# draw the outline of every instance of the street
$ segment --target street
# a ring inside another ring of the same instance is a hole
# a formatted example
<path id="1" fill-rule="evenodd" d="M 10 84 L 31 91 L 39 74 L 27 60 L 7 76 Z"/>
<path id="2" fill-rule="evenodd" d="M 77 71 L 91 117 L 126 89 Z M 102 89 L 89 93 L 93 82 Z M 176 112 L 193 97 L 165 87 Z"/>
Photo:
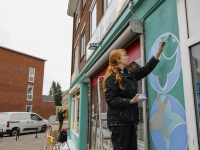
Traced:
<path id="1" fill-rule="evenodd" d="M 18 137 L 16 142 L 16 136 L 4 135 L 2 139 L 0 139 L 0 150 L 44 150 L 44 147 L 46 138 L 44 137 L 45 133 L 38 133 L 37 137 L 39 138 L 35 139 L 36 133 L 27 133 L 25 134 L 20 134 L 19 139 Z M 68 140 L 68 143 L 70 147 L 70 150 L 75 150 L 75 148 L 72 141 L 70 140 Z M 52 126 L 52 131 L 59 128 L 59 125 L 57 124 L 53 125 Z M 67 128 L 69 124 L 65 123 L 63 124 L 63 128 Z M 48 148 L 49 150 L 49 145 Z M 42 137 L 44 138 L 41 138 Z"/>

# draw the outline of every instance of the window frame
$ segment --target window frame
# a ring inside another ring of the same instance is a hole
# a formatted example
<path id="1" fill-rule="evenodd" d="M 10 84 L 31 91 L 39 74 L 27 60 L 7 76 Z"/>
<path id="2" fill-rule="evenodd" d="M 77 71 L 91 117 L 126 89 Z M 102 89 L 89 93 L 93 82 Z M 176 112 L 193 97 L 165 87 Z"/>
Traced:
<path id="1" fill-rule="evenodd" d="M 27 94 L 27 100 L 29 101 L 33 101 L 33 97 L 34 86 L 32 85 L 28 85 Z M 28 99 L 28 95 L 31 95 L 31 94 L 28 94 L 29 87 L 32 87 L 33 89 L 32 91 L 32 99 Z"/>
<path id="2" fill-rule="evenodd" d="M 108 5 L 108 0 L 104 0 L 103 3 L 104 1 L 104 7 L 102 8 L 104 8 L 103 12 L 104 10 L 104 15 L 106 11 L 112 1 L 113 0 L 111 0 L 109 4 Z"/>
<path id="3" fill-rule="evenodd" d="M 72 120 L 71 118 L 72 121 L 74 117 L 74 121 L 75 122 L 71 121 L 71 129 L 75 135 L 76 134 L 78 137 L 79 135 L 79 129 L 77 129 L 77 116 L 81 117 L 80 116 L 80 111 L 77 113 L 78 110 L 80 110 L 80 95 L 72 99 L 72 103 L 71 116 Z M 79 102 L 79 109 L 78 106 L 78 100 Z M 79 112 L 79 116 L 78 114 Z"/>
<path id="4" fill-rule="evenodd" d="M 92 15 L 93 11 L 96 6 L 96 20 L 95 18 L 96 22 L 96 28 L 94 30 L 95 33 L 95 31 L 97 27 L 97 4 L 96 0 L 93 0 L 92 4 L 91 5 L 89 10 L 90 14 L 90 39 L 91 39 L 94 33 L 93 33 L 92 32 L 92 20 L 93 22 Z"/>
<path id="5" fill-rule="evenodd" d="M 86 37 L 84 36 L 86 36 L 85 31 L 85 24 L 87 23 L 84 23 L 81 33 L 81 58 L 80 56 L 81 60 L 81 62 L 84 56 L 85 56 L 86 46 L 85 41 Z"/>
<path id="6" fill-rule="evenodd" d="M 196 108 L 194 98 L 194 93 L 192 77 L 192 72 L 190 56 L 190 47 L 200 42 L 200 33 L 194 36 L 190 37 L 189 36 L 188 22 L 187 15 L 187 9 L 186 0 L 182 1 L 176 0 L 177 4 L 177 15 L 179 24 L 178 25 L 179 33 L 179 37 L 181 52 L 181 57 L 182 63 L 183 84 L 183 91 L 185 102 L 185 110 L 191 110 L 189 111 L 185 111 L 186 113 L 187 125 L 187 129 L 188 137 L 193 140 L 188 140 L 188 144 L 190 145 L 190 149 L 199 149 L 200 138 L 197 132 L 197 128 L 198 128 L 196 120 Z"/>
<path id="7" fill-rule="evenodd" d="M 34 83 L 35 75 L 35 68 L 31 67 L 29 67 L 29 77 L 28 81 L 32 83 Z M 33 81 L 30 81 L 30 76 L 31 78 L 30 74 L 30 70 L 33 69 L 34 69 L 34 72 Z"/>
<path id="8" fill-rule="evenodd" d="M 199 109 L 198 104 L 197 91 L 196 91 L 197 89 L 195 77 L 194 72 L 195 69 L 193 65 L 193 61 L 192 54 L 193 56 L 192 51 L 194 46 L 195 47 L 197 45 L 199 45 L 200 47 L 200 40 L 199 43 L 195 43 L 195 44 L 190 46 L 189 49 L 190 57 L 190 61 L 191 65 L 190 63 L 191 68 L 192 80 L 193 91 L 194 99 L 195 108 L 196 118 L 197 130 L 199 143 L 200 141 L 200 120 Z"/>
<path id="9" fill-rule="evenodd" d="M 80 22 L 80 18 L 79 14 L 76 14 L 76 30 L 77 32 Z"/>
<path id="10" fill-rule="evenodd" d="M 27 106 L 30 106 L 31 107 L 30 110 L 31 113 L 32 111 L 32 105 L 26 105 L 26 112 L 28 112 L 30 111 L 27 111 Z"/>
<path id="11" fill-rule="evenodd" d="M 83 10 L 85 8 L 86 2 L 88 0 L 83 0 Z"/>
<path id="12" fill-rule="evenodd" d="M 78 37 L 74 47 L 74 72 L 78 69 L 79 57 L 79 35 Z M 77 64 L 77 69 L 76 66 L 76 62 Z M 76 55 L 76 53 L 77 53 L 77 54 Z"/>

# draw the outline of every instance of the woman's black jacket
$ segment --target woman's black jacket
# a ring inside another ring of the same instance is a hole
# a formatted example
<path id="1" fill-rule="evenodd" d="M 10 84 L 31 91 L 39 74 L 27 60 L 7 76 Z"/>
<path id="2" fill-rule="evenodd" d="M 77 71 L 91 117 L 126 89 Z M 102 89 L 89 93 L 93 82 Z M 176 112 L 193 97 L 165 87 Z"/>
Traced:
<path id="1" fill-rule="evenodd" d="M 133 71 L 129 71 L 126 69 L 123 71 L 119 69 L 118 70 L 122 79 L 122 85 L 125 90 L 120 89 L 118 83 L 116 83 L 116 74 L 114 73 L 110 75 L 107 79 L 105 83 L 106 87 L 105 95 L 106 101 L 108 105 L 107 116 L 107 125 L 110 126 L 116 126 L 135 125 L 139 123 L 139 114 L 138 105 L 137 103 L 131 104 L 130 105 L 130 101 L 138 92 L 138 85 L 137 81 L 147 76 L 155 67 L 158 64 L 159 60 L 158 60 L 153 57 L 152 57 L 148 63 L 145 66 Z"/>

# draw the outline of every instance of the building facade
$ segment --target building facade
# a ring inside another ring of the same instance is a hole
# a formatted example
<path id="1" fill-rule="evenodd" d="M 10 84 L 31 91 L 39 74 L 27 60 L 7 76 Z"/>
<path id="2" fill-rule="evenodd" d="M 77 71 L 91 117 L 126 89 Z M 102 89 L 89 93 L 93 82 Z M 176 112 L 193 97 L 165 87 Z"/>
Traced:
<path id="1" fill-rule="evenodd" d="M 27 111 L 34 112 L 45 118 L 47 118 L 54 114 L 55 106 L 55 101 L 48 102 L 46 101 L 42 101 L 43 78 L 44 76 L 44 64 L 46 60 L 12 50 L 4 47 L 0 47 L 0 53 L 1 57 L 0 62 L 0 70 L 1 74 L 0 83 L 0 112 Z"/>
<path id="2" fill-rule="evenodd" d="M 200 6 L 199 0 L 154 0 L 150 1 L 146 0 L 74 0 L 70 0 L 68 6 L 68 15 L 74 18 L 72 56 L 72 71 L 70 91 L 69 116 L 70 137 L 75 143 L 78 150 L 93 149 L 95 145 L 97 149 L 101 149 L 101 141 L 99 137 L 100 129 L 97 124 L 97 132 L 95 130 L 96 123 L 98 96 L 101 100 L 101 116 L 106 117 L 107 106 L 100 77 L 105 75 L 108 65 L 108 61 L 109 55 L 112 50 L 122 48 L 126 49 L 130 61 L 129 70 L 133 70 L 143 66 L 148 62 L 150 58 L 156 54 L 158 44 L 162 41 L 166 41 L 166 45 L 160 58 L 160 62 L 154 70 L 145 78 L 138 82 L 139 88 L 139 93 L 146 93 L 148 98 L 146 102 L 139 103 L 140 121 L 141 122 L 138 126 L 138 149 L 143 150 L 151 149 L 152 150 L 168 150 L 177 149 L 181 150 L 190 149 L 199 150 L 199 141 L 200 137 L 199 128 L 200 104 L 199 91 L 199 76 L 198 63 L 200 58 L 199 49 L 199 45 L 200 39 L 198 26 L 200 23 L 200 16 L 196 8 Z M 106 122 L 102 122 L 103 137 L 110 136 L 110 133 L 106 126 Z M 103 140 L 103 149 L 113 149 L 109 141 Z M 97 134 L 96 145 L 95 140 L 96 132 Z"/>
<path id="3" fill-rule="evenodd" d="M 65 108 L 69 109 L 69 90 L 68 90 L 62 94 L 62 101 L 61 102 L 63 107 L 67 107 Z"/>

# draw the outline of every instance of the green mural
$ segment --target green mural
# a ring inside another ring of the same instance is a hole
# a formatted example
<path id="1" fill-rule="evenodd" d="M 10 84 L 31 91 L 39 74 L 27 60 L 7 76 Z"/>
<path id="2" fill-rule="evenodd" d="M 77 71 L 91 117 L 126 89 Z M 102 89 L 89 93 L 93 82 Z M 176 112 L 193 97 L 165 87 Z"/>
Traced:
<path id="1" fill-rule="evenodd" d="M 182 73 L 181 66 L 181 51 L 180 47 L 179 38 L 177 14 L 176 1 L 172 0 L 166 0 L 155 9 L 145 20 L 145 35 L 146 59 L 147 61 L 156 54 L 157 50 L 158 44 L 165 39 L 166 45 L 163 52 L 160 57 L 160 62 L 151 74 L 147 78 L 148 100 L 149 107 L 150 133 L 149 137 L 150 139 L 150 150 L 174 150 L 178 149 L 181 150 L 185 150 L 188 146 L 187 128 L 186 121 L 185 109 L 183 89 Z"/>

